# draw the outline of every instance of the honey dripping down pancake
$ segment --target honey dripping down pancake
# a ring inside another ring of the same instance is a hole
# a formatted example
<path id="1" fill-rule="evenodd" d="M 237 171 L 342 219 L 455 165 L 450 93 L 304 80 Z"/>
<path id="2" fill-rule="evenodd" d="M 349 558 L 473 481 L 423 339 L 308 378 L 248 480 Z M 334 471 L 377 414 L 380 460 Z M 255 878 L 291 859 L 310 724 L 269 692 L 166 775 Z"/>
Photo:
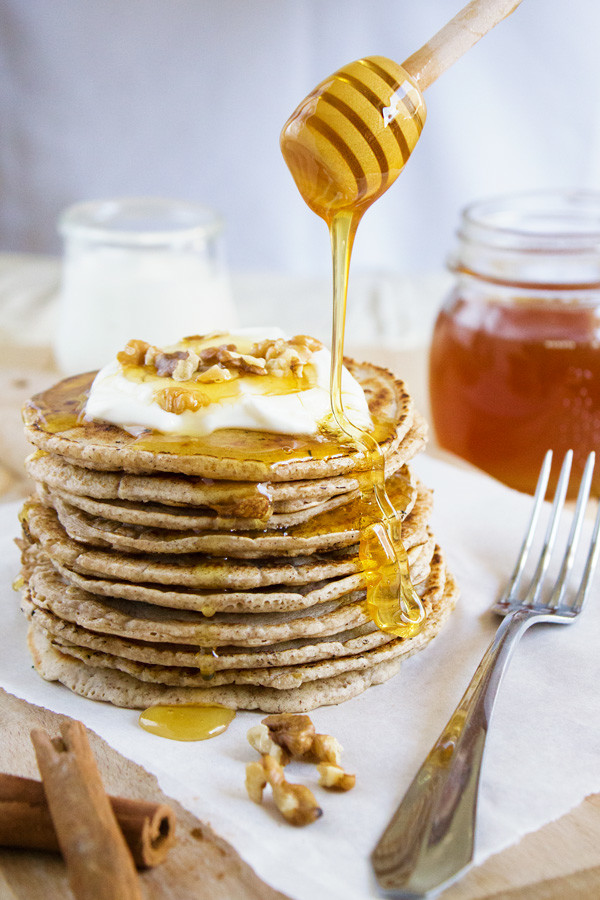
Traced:
<path id="1" fill-rule="evenodd" d="M 358 225 L 366 209 L 395 181 L 408 159 L 420 135 L 426 116 L 425 102 L 415 83 L 402 67 L 383 57 L 369 57 L 347 65 L 317 86 L 292 115 L 282 130 L 281 145 L 283 156 L 306 204 L 327 223 L 330 233 L 333 264 L 333 315 L 330 395 L 333 414 L 339 427 L 370 462 L 360 479 L 361 498 L 359 554 L 367 579 L 367 610 L 379 628 L 394 635 L 408 637 L 417 632 L 424 622 L 424 608 L 409 578 L 407 554 L 402 542 L 400 518 L 387 493 L 385 479 L 385 461 L 375 435 L 354 426 L 343 406 L 341 389 L 348 277 L 352 246 Z"/>
<path id="2" fill-rule="evenodd" d="M 334 284 L 331 397 L 332 410 L 339 427 L 359 446 L 371 463 L 371 475 L 362 477 L 363 508 L 361 554 L 366 571 L 371 577 L 368 599 L 376 624 L 395 633 L 408 635 L 422 624 L 423 611 L 408 579 L 398 517 L 386 494 L 383 460 L 373 436 L 355 427 L 344 411 L 340 393 L 348 272 L 353 241 L 359 221 L 368 207 L 391 186 L 405 165 L 421 133 L 426 114 L 422 92 L 493 27 L 513 12 L 521 0 L 472 0 L 401 66 L 382 56 L 367 57 L 346 65 L 318 85 L 300 104 L 284 126 L 281 136 L 281 151 L 305 202 L 329 226 L 332 248 Z"/>

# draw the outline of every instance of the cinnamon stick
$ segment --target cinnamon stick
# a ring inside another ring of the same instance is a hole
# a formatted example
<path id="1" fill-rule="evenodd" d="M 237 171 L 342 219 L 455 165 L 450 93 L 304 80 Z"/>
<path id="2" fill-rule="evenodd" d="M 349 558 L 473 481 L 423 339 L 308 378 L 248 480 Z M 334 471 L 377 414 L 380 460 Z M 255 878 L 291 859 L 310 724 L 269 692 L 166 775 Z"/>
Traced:
<path id="1" fill-rule="evenodd" d="M 143 900 L 133 860 L 103 787 L 99 772 L 82 723 L 70 720 L 61 725 L 62 738 L 51 739 L 45 731 L 35 728 L 31 733 L 45 793 L 61 851 L 67 867 L 70 886 L 77 900 Z"/>
<path id="2" fill-rule="evenodd" d="M 61 852 L 42 783 L 38 781 L 10 774 L 0 773 L 0 846 L 34 849 Z M 162 862 L 175 841 L 175 817 L 170 807 L 163 804 L 110 796 L 109 801 L 136 865 L 140 869 L 154 867 Z"/>

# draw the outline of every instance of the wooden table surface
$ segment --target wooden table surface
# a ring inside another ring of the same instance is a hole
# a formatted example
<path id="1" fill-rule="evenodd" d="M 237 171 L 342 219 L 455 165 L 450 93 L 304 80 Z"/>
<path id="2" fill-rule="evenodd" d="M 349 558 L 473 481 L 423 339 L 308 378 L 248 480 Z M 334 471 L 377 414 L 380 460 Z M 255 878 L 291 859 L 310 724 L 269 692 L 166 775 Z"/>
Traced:
<path id="1" fill-rule="evenodd" d="M 444 900 L 581 900 L 600 898 L 600 795 L 594 795 L 561 819 L 524 838 L 519 844 L 487 860 L 482 866 L 472 869 L 462 880 L 439 896 Z M 263 885 L 230 847 L 213 836 L 208 829 L 179 807 L 181 841 L 162 869 L 141 876 L 147 898 L 213 898 L 217 900 L 273 900 L 284 896 Z M 22 435 L 19 412 L 22 401 L 54 379 L 50 351 L 38 348 L 29 353 L 10 345 L 0 349 L 0 414 L 3 425 L 0 435 L 0 499 L 14 499 L 25 494 L 28 488 L 21 468 L 28 447 Z M 70 897 L 62 861 L 47 854 L 6 850 L 0 851 L 0 900 L 51 900 Z M 29 739 L 29 730 L 36 725 L 55 728 L 60 717 L 0 692 L 0 716 L 3 737 L 0 746 L 0 766 L 3 771 L 32 776 L 36 769 Z M 110 792 L 155 799 L 163 797 L 153 777 L 122 757 L 94 736 L 94 748 L 99 755 L 103 775 Z M 421 407 L 426 409 L 422 352 L 405 354 L 377 349 L 378 361 L 392 366 L 406 378 Z"/>

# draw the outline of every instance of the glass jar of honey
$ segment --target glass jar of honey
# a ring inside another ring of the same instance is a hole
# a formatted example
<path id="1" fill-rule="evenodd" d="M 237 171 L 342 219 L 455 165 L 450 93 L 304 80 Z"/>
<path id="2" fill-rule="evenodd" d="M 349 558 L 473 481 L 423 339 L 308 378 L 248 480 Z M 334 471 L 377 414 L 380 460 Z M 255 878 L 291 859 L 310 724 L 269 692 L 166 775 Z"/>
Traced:
<path id="1" fill-rule="evenodd" d="M 600 194 L 576 190 L 518 194 L 473 204 L 464 210 L 450 267 L 455 276 L 454 287 L 438 315 L 432 339 L 429 378 L 432 419 L 438 444 L 518 490 L 533 492 L 545 450 L 554 450 L 554 480 L 565 451 L 574 449 L 574 471 L 581 473 L 587 453 L 600 449 Z M 596 468 L 594 490 L 600 493 L 600 467 Z"/>

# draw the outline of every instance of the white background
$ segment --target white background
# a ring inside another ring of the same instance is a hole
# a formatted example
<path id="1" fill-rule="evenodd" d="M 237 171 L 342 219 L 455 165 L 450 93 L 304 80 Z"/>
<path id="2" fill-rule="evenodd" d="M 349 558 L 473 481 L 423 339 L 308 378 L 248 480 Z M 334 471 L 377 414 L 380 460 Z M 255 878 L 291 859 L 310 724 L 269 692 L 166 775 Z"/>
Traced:
<path id="1" fill-rule="evenodd" d="M 317 82 L 348 61 L 369 54 L 383 54 L 401 62 L 460 9 L 461 0 L 51 0 L 1 0 L 0 5 L 0 250 L 58 251 L 55 216 L 72 201 L 99 197 L 148 194 L 196 199 L 218 208 L 226 217 L 228 260 L 233 269 L 273 271 L 304 275 L 327 274 L 331 263 L 324 226 L 302 203 L 278 149 L 279 130 L 295 106 Z M 600 5 L 589 0 L 523 0 L 521 7 L 427 91 L 428 122 L 414 157 L 398 183 L 367 215 L 358 236 L 353 269 L 402 273 L 441 269 L 450 245 L 459 210 L 465 203 L 492 193 L 551 186 L 600 187 L 600 83 L 597 44 L 600 22 Z"/>

